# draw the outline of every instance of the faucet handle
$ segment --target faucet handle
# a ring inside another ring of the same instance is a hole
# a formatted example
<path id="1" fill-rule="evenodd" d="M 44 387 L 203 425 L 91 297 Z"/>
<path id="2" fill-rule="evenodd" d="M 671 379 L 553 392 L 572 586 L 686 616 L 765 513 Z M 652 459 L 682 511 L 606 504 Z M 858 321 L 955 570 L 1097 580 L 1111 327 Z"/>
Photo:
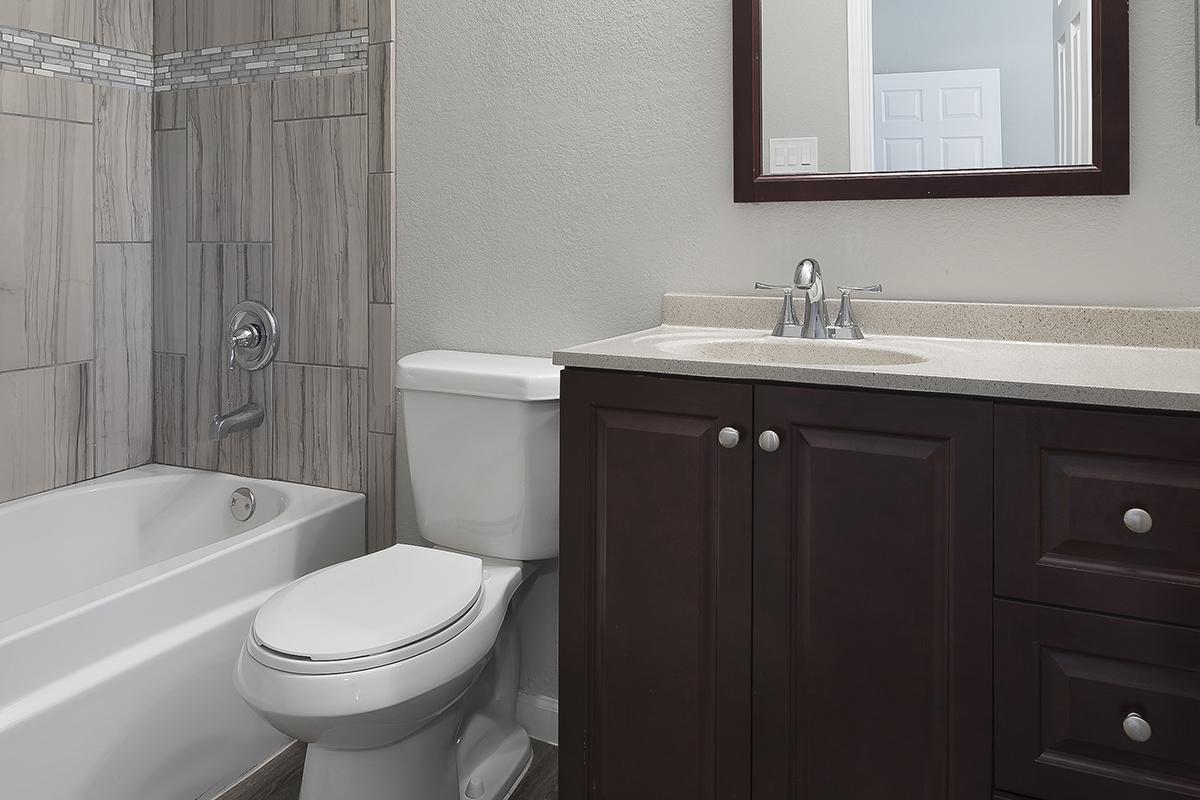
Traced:
<path id="1" fill-rule="evenodd" d="M 797 319 L 794 302 L 794 292 L 801 287 L 789 285 L 777 285 L 758 282 L 755 286 L 756 290 L 771 290 L 783 292 L 783 304 L 778 321 L 773 331 L 773 336 L 798 336 L 803 327 L 801 321 Z"/>
<path id="2" fill-rule="evenodd" d="M 755 289 L 761 291 L 782 291 L 788 294 L 792 293 L 798 287 L 790 285 L 785 285 L 767 284 L 759 282 L 756 282 Z"/>
<path id="3" fill-rule="evenodd" d="M 854 317 L 851 302 L 851 294 L 857 292 L 882 293 L 882 284 L 876 284 L 871 286 L 859 287 L 838 287 L 841 294 L 841 300 L 838 315 L 833 325 L 829 327 L 830 338 L 841 340 L 860 340 L 864 338 L 861 328 Z"/>

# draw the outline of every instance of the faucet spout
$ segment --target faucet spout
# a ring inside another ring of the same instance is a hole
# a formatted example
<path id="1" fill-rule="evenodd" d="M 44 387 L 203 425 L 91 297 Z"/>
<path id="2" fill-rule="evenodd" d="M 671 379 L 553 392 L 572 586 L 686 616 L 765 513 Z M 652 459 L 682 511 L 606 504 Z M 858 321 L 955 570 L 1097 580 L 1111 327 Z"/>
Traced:
<path id="1" fill-rule="evenodd" d="M 250 402 L 245 405 L 229 413 L 213 415 L 209 431 L 209 439 L 213 441 L 219 441 L 236 432 L 256 428 L 262 425 L 265 419 L 265 411 L 255 402 Z"/>
<path id="2" fill-rule="evenodd" d="M 801 337 L 808 339 L 829 339 L 829 325 L 827 317 L 826 296 L 819 262 L 812 258 L 805 258 L 797 265 L 794 280 L 797 288 L 805 291 L 805 301 Z"/>

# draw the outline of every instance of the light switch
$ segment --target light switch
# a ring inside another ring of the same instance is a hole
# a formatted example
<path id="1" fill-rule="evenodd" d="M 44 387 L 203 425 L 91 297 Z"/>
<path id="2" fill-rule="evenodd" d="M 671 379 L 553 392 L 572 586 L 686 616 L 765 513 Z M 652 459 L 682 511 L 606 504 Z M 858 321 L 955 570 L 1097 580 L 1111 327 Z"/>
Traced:
<path id="1" fill-rule="evenodd" d="M 814 137 L 802 138 L 770 139 L 768 148 L 771 156 L 768 172 L 772 174 L 791 174 L 814 173 L 818 171 L 818 139 Z"/>

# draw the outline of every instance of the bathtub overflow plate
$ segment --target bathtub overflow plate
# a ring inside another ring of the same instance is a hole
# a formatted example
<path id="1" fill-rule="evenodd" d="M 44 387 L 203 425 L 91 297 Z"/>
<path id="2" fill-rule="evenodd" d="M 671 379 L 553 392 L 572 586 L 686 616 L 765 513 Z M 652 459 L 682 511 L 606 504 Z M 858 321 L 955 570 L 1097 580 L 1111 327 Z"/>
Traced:
<path id="1" fill-rule="evenodd" d="M 256 500 L 254 494 L 249 488 L 241 487 L 234 491 L 231 496 L 230 505 L 232 515 L 238 522 L 247 522 L 252 516 L 256 508 Z"/>

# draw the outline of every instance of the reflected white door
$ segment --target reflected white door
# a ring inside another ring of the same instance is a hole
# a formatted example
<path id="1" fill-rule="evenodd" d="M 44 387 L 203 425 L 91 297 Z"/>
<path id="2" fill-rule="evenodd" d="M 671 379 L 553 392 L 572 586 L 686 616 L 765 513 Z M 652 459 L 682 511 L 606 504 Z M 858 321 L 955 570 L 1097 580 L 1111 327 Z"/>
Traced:
<path id="1" fill-rule="evenodd" d="M 1001 122 L 1000 72 L 997 68 L 913 73 L 879 74 L 874 75 L 875 166 L 878 171 L 958 170 L 1002 167 L 1003 161 Z"/>
<path id="2" fill-rule="evenodd" d="M 1056 122 L 1056 148 L 1059 165 L 1092 164 L 1092 98 L 1091 75 L 1092 44 L 1091 27 L 1091 0 L 1055 0 L 1054 23 Z"/>

